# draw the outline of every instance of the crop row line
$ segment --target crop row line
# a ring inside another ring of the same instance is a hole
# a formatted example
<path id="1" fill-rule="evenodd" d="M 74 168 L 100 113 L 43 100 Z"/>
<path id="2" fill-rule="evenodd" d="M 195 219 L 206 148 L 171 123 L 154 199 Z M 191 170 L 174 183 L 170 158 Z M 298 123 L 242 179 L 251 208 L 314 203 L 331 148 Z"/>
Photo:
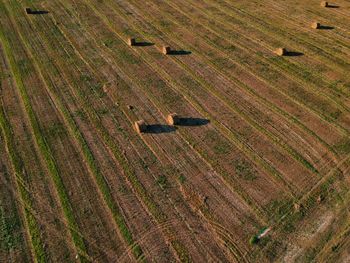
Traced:
<path id="1" fill-rule="evenodd" d="M 91 39 L 95 39 L 92 35 Z M 98 47 L 101 48 L 103 47 Z M 150 146 L 149 145 L 149 147 L 150 147 Z"/>
<path id="2" fill-rule="evenodd" d="M 280 74 L 292 80 L 294 74 L 290 75 L 285 74 L 285 70 L 289 68 L 294 71 L 296 71 L 289 66 L 290 62 L 287 63 L 287 60 L 283 58 L 278 58 L 278 60 L 273 58 L 266 57 L 258 52 L 256 52 L 256 47 L 253 49 L 247 47 L 247 43 L 252 42 L 259 46 L 262 43 L 258 40 L 253 40 L 251 36 L 248 38 L 243 34 L 242 33 L 234 39 L 234 42 L 232 37 L 227 40 L 221 39 L 231 44 L 239 46 L 240 49 L 249 52 L 250 56 L 254 56 L 259 58 L 266 62 L 276 70 Z M 254 68 L 248 67 L 243 66 L 243 62 L 239 64 L 235 61 L 225 47 L 220 47 L 211 40 L 206 41 L 211 44 L 221 51 L 225 55 L 236 65 L 238 65 L 249 71 L 256 72 Z M 192 20 L 193 24 L 199 27 L 203 27 L 209 31 L 213 34 L 219 39 L 221 38 L 221 35 L 217 33 L 213 28 L 212 30 L 212 25 L 206 26 L 204 21 L 200 24 L 195 21 L 193 17 L 189 17 L 186 13 L 178 9 L 175 9 L 180 11 L 183 15 Z M 276 86 L 277 84 L 273 84 L 273 80 L 265 77 L 259 77 L 255 72 L 254 76 L 266 83 L 272 84 L 275 89 L 282 90 Z M 238 43 L 243 37 L 248 39 L 248 42 L 244 44 L 240 44 Z M 330 119 L 329 116 L 325 115 L 321 112 L 322 115 L 319 116 L 329 122 Z M 215 27 L 216 30 L 221 30 L 219 31 L 224 33 L 221 28 L 225 27 L 224 23 L 220 23 L 221 27 Z M 305 69 L 296 70 L 300 73 L 304 74 Z M 302 86 L 300 80 L 294 79 L 295 82 Z M 247 24 L 246 21 L 240 21 L 246 28 Z M 318 95 L 317 90 L 318 92 L 319 88 L 315 86 L 316 93 L 314 94 Z M 343 128 L 344 132 L 349 132 L 341 126 L 337 128 Z M 215 18 L 215 21 L 223 20 L 219 18 Z M 305 103 L 305 105 L 309 110 L 310 106 Z M 279 69 L 279 67 L 285 67 L 284 70 Z M 308 85 L 311 82 L 304 82 Z M 235 33 L 231 30 L 230 28 L 230 33 Z M 317 78 L 316 82 L 322 78 Z M 293 96 L 286 95 L 291 98 Z M 303 99 L 300 96 L 299 99 Z M 297 104 L 300 104 L 299 100 Z"/>
<path id="3" fill-rule="evenodd" d="M 162 213 L 160 213 L 157 208 L 156 210 L 156 205 L 152 205 L 149 201 L 150 200 L 146 200 L 146 205 L 151 212 L 158 220 L 162 217 Z M 111 147 L 110 143 L 111 144 L 113 140 L 107 132 L 103 130 L 102 135 L 103 136 L 105 141 L 107 140 L 106 146 Z M 119 147 L 113 144 L 112 151 L 116 157 L 117 155 L 117 150 Z M 125 163 L 121 165 L 124 166 L 124 170 L 128 171 L 130 167 L 130 165 Z M 177 244 L 177 243 L 176 239 L 175 241 L 171 241 L 179 248 L 184 247 L 180 244 Z M 118 150 L 119 160 L 125 156 Z M 77 96 L 80 96 L 80 98 L 85 97 L 85 101 L 87 99 L 86 96 L 81 93 Z M 93 117 L 95 121 L 100 119 L 97 116 Z M 143 195 L 146 196 L 146 194 L 145 189 Z M 87 115 L 91 116 L 91 112 Z M 85 107 L 88 103 L 85 102 Z M 139 192 L 141 189 L 141 187 L 139 187 Z M 101 132 L 102 127 L 99 131 Z M 157 213 L 154 212 L 157 211 Z M 182 254 L 184 254 L 183 251 Z M 127 169 L 125 168 L 128 167 Z M 136 176 L 135 179 L 136 181 Z M 135 185 L 135 180 L 134 183 Z"/>
<path id="4" fill-rule="evenodd" d="M 334 64 L 341 72 L 344 72 L 344 66 L 350 67 L 350 65 L 348 62 L 338 57 L 333 54 L 330 54 L 330 50 L 326 51 L 324 46 L 320 46 L 320 45 L 313 42 L 309 42 L 308 36 L 302 36 L 292 35 L 291 33 L 280 27 L 273 26 L 271 23 L 267 23 L 262 17 L 257 17 L 246 11 L 238 7 L 233 6 L 232 4 L 224 0 L 228 8 L 224 11 L 219 5 L 219 9 L 227 14 L 229 14 L 237 20 L 239 16 L 244 22 L 243 18 L 253 22 L 257 27 L 253 27 L 271 36 L 275 36 L 277 38 L 282 40 L 289 39 L 293 36 L 293 40 L 297 43 L 303 45 L 301 46 L 306 46 L 310 49 L 314 51 L 314 57 L 316 56 L 321 59 L 324 55 L 328 60 L 322 59 L 323 63 L 325 60 L 328 64 L 330 59 Z M 317 56 L 320 52 L 323 56 Z M 339 67 L 340 64 L 343 67 Z"/>
<path id="5" fill-rule="evenodd" d="M 42 80 L 45 84 L 46 89 L 50 96 L 53 100 L 57 108 L 60 112 L 67 127 L 73 138 L 75 138 L 78 146 L 89 166 L 90 171 L 94 177 L 101 193 L 104 201 L 108 208 L 111 212 L 114 220 L 122 236 L 128 245 L 132 246 L 132 250 L 134 255 L 136 259 L 142 259 L 143 253 L 140 245 L 134 242 L 132 235 L 120 210 L 119 206 L 114 202 L 112 197 L 111 190 L 106 180 L 101 172 L 91 151 L 85 139 L 81 133 L 75 121 L 69 112 L 64 106 L 55 93 L 57 89 L 56 85 L 54 83 L 50 78 L 49 74 L 45 74 L 47 78 L 45 78 L 42 72 L 46 72 L 44 68 L 39 66 L 42 65 L 36 61 L 36 63 L 38 70 L 37 70 Z"/>
<path id="6" fill-rule="evenodd" d="M 249 91 L 249 87 L 248 88 L 246 84 L 244 88 L 247 89 L 248 89 L 248 92 L 252 93 L 252 92 L 251 88 Z M 304 161 L 304 163 L 303 161 L 304 165 L 308 166 L 309 169 L 311 167 L 307 164 L 308 163 Z M 300 156 L 295 159 L 303 160 L 300 157 Z M 239 83 L 239 80 L 238 83 L 241 85 L 243 85 L 243 83 Z M 237 82 L 237 81 L 238 80 L 234 79 L 233 80 Z M 253 93 L 253 95 L 258 95 L 255 93 Z M 227 76 L 221 76 L 225 78 Z M 294 154 L 294 157 L 296 157 L 296 154 Z M 210 64 L 213 64 L 209 62 L 207 62 Z M 321 138 L 317 138 L 315 139 L 319 139 Z M 326 144 L 328 147 L 328 148 L 330 147 Z M 219 74 L 221 73 L 216 72 Z M 195 75 L 192 76 L 196 77 Z M 315 133 L 312 134 L 315 135 Z M 322 143 L 325 144 L 325 142 Z M 204 85 L 203 83 L 202 85 Z M 266 103 L 266 100 L 265 101 Z"/>
<path id="7" fill-rule="evenodd" d="M 330 123 L 330 120 L 336 120 L 333 118 L 328 116 L 321 112 L 316 108 L 311 108 L 307 103 L 304 98 L 299 97 L 298 99 L 286 93 L 282 92 L 280 88 L 278 88 L 271 78 L 260 77 L 255 73 L 255 77 L 264 82 L 270 84 L 272 88 L 276 91 L 285 95 L 290 98 L 294 102 L 310 111 L 310 110 L 327 122 L 334 126 L 344 133 L 348 134 L 348 131 L 343 127 L 335 123 Z M 236 43 L 230 40 L 225 40 L 232 44 L 239 45 L 240 48 L 247 51 L 254 56 L 257 56 L 270 64 L 274 65 L 275 70 L 280 74 L 285 75 L 284 71 L 278 70 L 278 65 L 283 62 L 283 58 L 276 62 L 276 61 L 267 58 L 251 49 L 247 49 L 247 47 Z M 246 70 L 250 72 L 256 72 L 255 68 L 248 67 L 243 65 L 243 63 L 239 64 L 234 60 L 224 47 L 220 47 L 211 40 L 207 38 L 210 37 L 207 35 L 203 40 L 209 44 L 214 46 L 223 54 L 234 64 L 241 67 Z M 210 28 L 203 23 L 199 24 L 182 11 L 179 11 L 185 16 L 186 16 L 193 21 L 192 26 L 196 26 L 196 28 L 201 27 L 205 28 L 212 33 L 218 38 L 220 38 L 220 35 Z M 181 28 L 186 28 L 182 25 L 177 23 Z M 175 37 L 177 35 L 169 33 L 169 34 Z M 216 65 L 221 69 L 220 65 Z M 238 41 L 239 37 L 235 40 Z M 197 29 L 196 32 L 200 32 Z M 242 34 L 241 37 L 245 37 Z M 299 101 L 301 99 L 304 101 Z"/>
<path id="8" fill-rule="evenodd" d="M 18 89 L 25 108 L 25 110 L 29 120 L 35 140 L 53 180 L 62 205 L 63 210 L 68 222 L 73 241 L 79 251 L 79 256 L 81 261 L 87 261 L 87 254 L 85 245 L 82 237 L 78 230 L 78 228 L 67 192 L 59 172 L 57 165 L 45 136 L 42 132 L 40 125 L 37 120 L 37 117 L 32 107 L 25 85 L 22 81 L 21 76 L 21 71 L 16 64 L 14 60 L 11 64 L 14 74 Z M 10 19 L 15 28 L 20 40 L 24 44 L 24 48 L 31 58 L 30 61 L 35 61 L 29 51 L 27 44 L 17 24 L 13 22 L 13 14 L 10 10 L 11 15 Z M 13 9 L 19 11 L 18 6 L 14 3 L 11 4 Z M 8 13 L 10 11 L 6 8 Z"/>
<path id="9" fill-rule="evenodd" d="M 158 74 L 164 78 L 165 74 L 167 74 L 165 71 L 160 70 L 160 71 L 158 70 L 159 73 Z M 185 88 L 182 87 L 182 92 L 188 93 Z M 170 83 L 172 80 L 168 77 L 169 78 L 165 81 L 168 83 Z M 207 85 L 203 82 L 201 82 L 202 85 Z M 227 100 L 225 104 L 229 106 L 228 101 L 227 103 Z M 121 11 L 120 13 L 118 13 L 121 17 L 122 15 Z M 221 100 L 223 99 L 225 100 L 221 95 Z M 276 174 L 276 170 L 274 170 L 275 176 Z M 191 69 L 185 68 L 186 70 L 190 70 Z M 184 67 L 186 66 L 182 64 L 182 67 Z M 153 62 L 151 66 L 155 65 L 154 64 Z M 195 78 L 195 77 L 193 74 L 192 76 Z M 192 97 L 189 93 L 188 95 Z M 196 106 L 197 108 L 198 111 L 198 106 Z M 203 114 L 206 115 L 208 114 Z M 169 75 L 165 75 L 167 76 Z M 197 104 L 199 104 L 198 102 Z"/>
<path id="10" fill-rule="evenodd" d="M 151 63 L 144 59 L 145 63 L 149 65 L 154 71 L 158 73 L 159 76 L 162 76 L 162 78 L 168 85 L 172 85 L 172 89 L 176 91 L 177 90 L 166 72 L 158 67 L 153 66 L 154 63 Z M 239 184 L 236 180 L 234 184 L 229 180 L 234 180 L 233 178 L 229 178 L 226 176 L 225 180 L 228 180 L 229 184 L 234 187 L 235 191 L 239 193 L 242 197 L 249 205 L 253 205 L 254 202 L 250 199 L 247 194 L 242 192 L 237 185 Z M 199 112 L 204 116 L 212 116 L 205 111 L 201 110 L 202 107 L 199 102 L 189 94 L 188 95 L 192 97 L 190 101 L 187 97 L 185 98 L 188 102 L 191 105 Z M 121 39 L 123 39 L 117 31 L 113 29 L 113 27 L 108 20 L 103 17 L 100 12 L 93 7 L 91 7 L 98 15 L 103 22 Z M 204 152 L 199 152 L 197 147 L 196 151 L 201 155 L 203 159 L 207 160 L 215 170 L 221 167 L 216 164 L 211 160 L 208 160 L 203 153 Z M 157 102 L 158 98 L 152 97 L 152 101 L 159 109 L 163 107 Z M 241 147 L 238 146 L 239 149 L 246 148 L 246 146 L 243 146 L 244 142 L 239 142 L 241 143 Z M 145 93 L 150 97 L 153 95 L 149 93 Z M 255 211 L 260 211 L 256 206 Z M 189 145 L 192 143 L 188 141 Z M 219 174 L 223 175 L 221 171 Z M 214 122 L 216 120 L 211 120 Z M 139 52 L 133 51 L 137 53 Z"/>

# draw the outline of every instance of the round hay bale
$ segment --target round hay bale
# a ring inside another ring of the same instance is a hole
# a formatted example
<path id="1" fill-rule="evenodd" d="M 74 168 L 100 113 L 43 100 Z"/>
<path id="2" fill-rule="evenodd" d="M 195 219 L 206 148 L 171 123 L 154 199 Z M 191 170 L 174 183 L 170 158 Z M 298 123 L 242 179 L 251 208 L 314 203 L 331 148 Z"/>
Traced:
<path id="1" fill-rule="evenodd" d="M 163 46 L 162 51 L 163 54 L 166 55 L 170 53 L 171 52 L 171 48 L 168 46 Z"/>
<path id="2" fill-rule="evenodd" d="M 135 45 L 136 41 L 135 38 L 128 38 L 127 42 L 129 46 L 131 46 Z"/>
<path id="3" fill-rule="evenodd" d="M 128 41 L 127 42 L 129 46 L 134 46 L 136 43 L 136 39 L 134 38 L 128 38 Z"/>
<path id="4" fill-rule="evenodd" d="M 178 115 L 175 113 L 171 113 L 173 114 L 169 114 L 167 117 L 167 121 L 169 125 L 178 125 L 180 123 L 180 119 Z"/>
<path id="5" fill-rule="evenodd" d="M 330 4 L 326 1 L 322 1 L 321 3 L 321 7 L 328 7 L 329 5 Z"/>
<path id="6" fill-rule="evenodd" d="M 26 13 L 28 14 L 32 14 L 32 12 L 31 8 L 25 8 Z"/>
<path id="7" fill-rule="evenodd" d="M 311 27 L 314 29 L 319 29 L 320 27 L 320 23 L 319 22 L 316 22 L 312 23 Z"/>
<path id="8" fill-rule="evenodd" d="M 144 120 L 138 120 L 140 121 L 136 121 L 134 124 L 135 129 L 139 134 L 145 132 L 147 130 L 147 126 Z"/>
<path id="9" fill-rule="evenodd" d="M 282 56 L 286 55 L 287 51 L 285 48 L 278 48 L 275 52 L 278 56 Z"/>

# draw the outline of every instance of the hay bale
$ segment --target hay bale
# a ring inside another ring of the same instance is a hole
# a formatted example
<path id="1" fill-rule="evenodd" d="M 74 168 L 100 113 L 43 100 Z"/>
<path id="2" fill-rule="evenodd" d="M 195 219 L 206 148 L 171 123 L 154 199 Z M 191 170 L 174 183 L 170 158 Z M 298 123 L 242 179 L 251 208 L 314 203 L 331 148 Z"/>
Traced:
<path id="1" fill-rule="evenodd" d="M 329 7 L 329 3 L 326 1 L 322 1 L 321 3 L 321 7 Z"/>
<path id="2" fill-rule="evenodd" d="M 180 123 L 180 119 L 178 115 L 175 113 L 171 113 L 173 114 L 169 114 L 167 117 L 167 121 L 169 125 L 178 125 Z"/>
<path id="3" fill-rule="evenodd" d="M 30 9 L 32 8 L 25 8 L 26 13 L 28 14 L 32 14 L 34 12 Z"/>
<path id="4" fill-rule="evenodd" d="M 137 121 L 134 123 L 135 129 L 139 134 L 145 132 L 147 130 L 147 126 L 144 120 L 140 120 L 138 121 Z"/>
<path id="5" fill-rule="evenodd" d="M 169 54 L 171 52 L 171 48 L 168 46 L 163 46 L 162 53 L 165 55 Z"/>
<path id="6" fill-rule="evenodd" d="M 287 54 L 287 50 L 284 48 L 279 48 L 274 52 L 279 56 L 283 56 Z"/>
<path id="7" fill-rule="evenodd" d="M 320 27 L 320 23 L 319 22 L 316 22 L 312 23 L 311 27 L 314 29 L 319 29 Z"/>
<path id="8" fill-rule="evenodd" d="M 129 46 L 135 46 L 136 44 L 136 39 L 134 38 L 128 38 L 128 42 L 127 40 Z"/>

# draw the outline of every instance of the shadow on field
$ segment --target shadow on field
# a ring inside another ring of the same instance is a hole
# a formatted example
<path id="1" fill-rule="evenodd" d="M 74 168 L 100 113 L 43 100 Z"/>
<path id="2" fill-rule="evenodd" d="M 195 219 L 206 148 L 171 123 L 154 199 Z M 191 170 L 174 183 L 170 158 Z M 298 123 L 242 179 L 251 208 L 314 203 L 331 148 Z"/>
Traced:
<path id="1" fill-rule="evenodd" d="M 142 47 L 153 46 L 154 44 L 155 43 L 147 42 L 137 42 L 133 45 L 137 47 Z"/>
<path id="2" fill-rule="evenodd" d="M 177 126 L 202 126 L 208 124 L 210 121 L 206 119 L 200 118 L 179 118 L 179 124 L 178 122 Z"/>
<path id="3" fill-rule="evenodd" d="M 294 51 L 288 51 L 285 55 L 285 56 L 294 57 L 303 56 L 304 54 L 305 53 Z"/>
<path id="4" fill-rule="evenodd" d="M 32 10 L 27 14 L 37 15 L 48 14 L 49 12 L 50 11 L 42 10 Z"/>
<path id="5" fill-rule="evenodd" d="M 168 125 L 158 124 L 150 124 L 152 125 L 147 125 L 147 131 L 146 129 L 145 133 L 155 134 L 168 133 L 174 132 L 176 131 L 176 127 Z"/>
<path id="6" fill-rule="evenodd" d="M 327 8 L 339 8 L 340 6 L 332 4 L 328 4 Z"/>
<path id="7" fill-rule="evenodd" d="M 190 55 L 192 52 L 191 51 L 179 50 L 171 50 L 169 54 L 170 55 Z"/>
<path id="8" fill-rule="evenodd" d="M 323 30 L 333 30 L 334 28 L 335 27 L 322 25 L 321 26 L 320 25 L 318 29 Z"/>

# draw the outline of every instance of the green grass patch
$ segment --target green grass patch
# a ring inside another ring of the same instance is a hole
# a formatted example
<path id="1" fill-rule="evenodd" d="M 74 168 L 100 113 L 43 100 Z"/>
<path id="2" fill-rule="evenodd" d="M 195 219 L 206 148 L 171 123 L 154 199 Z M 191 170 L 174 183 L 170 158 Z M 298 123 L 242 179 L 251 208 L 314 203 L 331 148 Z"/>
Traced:
<path id="1" fill-rule="evenodd" d="M 181 174 L 181 175 L 178 176 L 178 179 L 181 184 L 185 183 L 187 179 L 186 178 L 185 176 Z"/>
<path id="2" fill-rule="evenodd" d="M 10 36 L 13 34 L 5 34 L 1 30 L 1 39 L 3 43 L 5 52 L 8 59 L 15 82 L 20 94 L 33 131 L 34 137 L 39 147 L 39 148 L 54 182 L 62 205 L 63 210 L 69 224 L 74 243 L 81 251 L 86 252 L 85 244 L 79 233 L 76 231 L 77 227 L 67 193 L 61 178 L 54 159 L 45 137 L 43 135 L 30 101 L 30 100 L 23 82 L 23 76 L 26 76 L 27 68 L 32 65 L 28 62 L 25 68 L 19 66 L 13 52 L 16 52 L 11 48 L 10 41 L 5 36 Z M 29 222 L 30 225 L 32 221 L 36 221 L 31 217 L 28 218 L 32 218 Z M 39 245 L 42 241 L 38 241 Z M 37 255 L 41 257 L 41 254 Z"/>
<path id="3" fill-rule="evenodd" d="M 161 188 L 166 188 L 168 184 L 168 181 L 166 176 L 164 175 L 161 175 L 159 178 L 158 176 L 157 183 Z"/>
<path id="4" fill-rule="evenodd" d="M 187 263 L 193 262 L 193 261 L 190 255 L 187 250 L 184 246 L 184 245 L 179 242 L 175 240 L 176 241 L 172 241 L 171 243 L 173 247 L 177 253 L 180 259 L 180 262 Z"/>
<path id="5" fill-rule="evenodd" d="M 6 216 L 4 208 L 3 208 L 0 203 L 0 249 L 5 251 L 9 251 L 14 249 L 18 247 L 21 242 L 22 238 L 18 231 L 20 230 L 21 226 L 19 219 L 16 214 L 14 215 Z"/>
<path id="6" fill-rule="evenodd" d="M 256 177 L 257 172 L 250 163 L 244 160 L 239 160 L 235 162 L 234 161 L 234 166 L 236 174 L 245 180 L 252 181 L 257 178 Z"/>
<path id="7" fill-rule="evenodd" d="M 24 168 L 23 163 L 16 150 L 16 147 L 13 136 L 13 132 L 10 124 L 6 118 L 1 104 L 0 113 L 0 124 L 3 135 L 5 139 L 6 147 L 8 151 L 15 173 L 18 189 L 19 195 L 22 201 L 26 207 L 24 212 L 25 216 L 25 219 L 27 223 L 31 241 L 37 262 L 48 262 L 47 256 L 44 250 L 40 232 L 38 224 L 36 220 L 33 216 L 30 211 L 32 206 L 32 201 L 30 195 L 24 187 L 23 173 L 22 172 Z M 1 8 L 1 2 L 0 5 Z"/>
<path id="8" fill-rule="evenodd" d="M 341 141 L 338 143 L 334 145 L 334 149 L 335 148 L 337 152 L 344 154 L 346 154 L 350 153 L 350 138 L 346 137 L 348 138 L 345 138 Z"/>

